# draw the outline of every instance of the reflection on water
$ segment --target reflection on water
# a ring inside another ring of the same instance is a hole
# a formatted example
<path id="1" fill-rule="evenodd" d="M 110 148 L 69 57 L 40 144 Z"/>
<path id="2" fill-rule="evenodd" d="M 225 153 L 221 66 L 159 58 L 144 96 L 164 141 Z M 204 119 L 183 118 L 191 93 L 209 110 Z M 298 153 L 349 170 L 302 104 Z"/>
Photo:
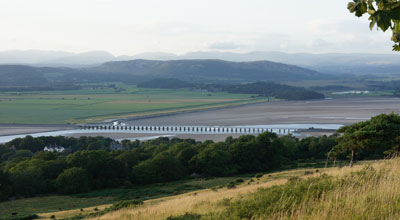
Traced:
<path id="1" fill-rule="evenodd" d="M 0 143 L 5 143 L 10 141 L 16 138 L 22 138 L 28 135 L 33 137 L 50 136 L 69 136 L 79 134 L 83 136 L 87 134 L 94 134 L 98 133 L 105 134 L 121 133 L 142 134 L 153 134 L 151 133 L 160 134 L 168 134 L 170 135 L 152 136 L 130 138 L 130 139 L 135 140 L 137 139 L 141 141 L 149 140 L 154 139 L 160 137 L 170 137 L 175 135 L 173 134 L 213 134 L 214 129 L 218 126 L 210 126 L 206 132 L 186 131 L 175 131 L 171 132 L 161 131 L 142 131 L 120 130 L 82 130 L 78 129 L 68 130 L 53 131 L 49 132 L 33 133 L 22 134 L 16 135 L 0 136 Z M 309 128 L 318 129 L 323 129 L 336 130 L 344 125 L 337 124 L 275 124 L 273 125 L 258 125 L 236 126 L 229 126 L 232 128 L 240 127 L 243 128 L 259 128 L 272 129 L 273 132 L 280 134 L 284 134 L 285 133 L 280 133 L 280 129 L 295 129 L 293 130 L 302 129 L 311 129 Z M 234 133 L 236 132 L 218 132 L 217 134 L 225 134 Z M 201 127 L 207 127 L 206 125 Z M 189 125 L 185 127 L 190 127 Z"/>

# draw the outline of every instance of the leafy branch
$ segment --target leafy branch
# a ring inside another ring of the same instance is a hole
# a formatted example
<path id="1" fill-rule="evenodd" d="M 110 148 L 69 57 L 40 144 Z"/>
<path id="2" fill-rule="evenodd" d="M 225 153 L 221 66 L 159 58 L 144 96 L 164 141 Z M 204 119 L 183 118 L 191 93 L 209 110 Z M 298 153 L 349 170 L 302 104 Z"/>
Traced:
<path id="1" fill-rule="evenodd" d="M 371 16 L 369 17 L 370 23 L 370 29 L 372 30 L 376 25 L 378 30 L 380 29 L 385 32 L 390 28 L 392 31 L 392 38 L 391 40 L 395 43 L 393 47 L 393 51 L 400 51 L 400 0 L 353 0 L 353 2 L 349 2 L 347 7 L 351 13 L 355 13 L 356 17 L 360 17 L 367 13 Z"/>

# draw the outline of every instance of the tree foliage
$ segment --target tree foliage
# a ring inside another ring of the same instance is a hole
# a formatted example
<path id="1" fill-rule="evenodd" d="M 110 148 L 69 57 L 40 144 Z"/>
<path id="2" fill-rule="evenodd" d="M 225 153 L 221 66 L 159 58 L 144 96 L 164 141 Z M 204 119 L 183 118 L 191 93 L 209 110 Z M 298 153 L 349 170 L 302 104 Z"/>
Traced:
<path id="1" fill-rule="evenodd" d="M 82 193 L 87 191 L 89 189 L 88 186 L 88 176 L 85 170 L 81 168 L 74 167 L 65 170 L 57 177 L 56 184 L 59 191 L 66 194 Z"/>
<path id="2" fill-rule="evenodd" d="M 351 151 L 351 161 L 355 160 L 356 153 L 367 150 L 374 153 L 383 154 L 381 153 L 395 150 L 398 154 L 400 150 L 399 148 L 400 132 L 400 115 L 393 113 L 390 114 L 381 114 L 372 118 L 367 121 L 361 122 L 348 126 L 343 127 L 337 131 L 344 134 L 342 136 L 339 140 L 339 144 L 334 149 L 332 156 L 333 157 L 339 153 L 345 151 Z"/>
<path id="3" fill-rule="evenodd" d="M 96 142 L 100 145 L 109 141 L 101 137 L 93 138 L 83 137 L 79 138 L 52 137 L 48 139 L 27 137 L 18 139 L 0 146 L 0 156 L 4 161 L 0 163 L 0 200 L 12 197 L 27 196 L 32 196 L 45 193 L 75 193 L 84 191 L 109 188 L 128 187 L 134 184 L 146 184 L 178 180 L 195 173 L 201 176 L 224 176 L 251 173 L 262 173 L 277 169 L 297 167 L 303 163 L 326 160 L 328 155 L 333 160 L 341 160 L 352 154 L 352 159 L 380 159 L 391 153 L 400 154 L 400 115 L 392 113 L 378 115 L 367 121 L 344 127 L 338 131 L 344 135 L 338 134 L 331 136 L 297 138 L 293 136 L 284 136 L 278 137 L 275 133 L 265 132 L 257 136 L 249 135 L 244 135 L 237 138 L 229 137 L 224 141 L 220 142 L 206 141 L 201 142 L 191 139 L 167 138 L 163 137 L 144 142 L 124 140 L 125 151 L 89 150 L 88 145 Z M 42 149 L 47 142 L 73 146 L 76 152 L 72 151 L 65 153 L 54 153 L 39 151 L 35 152 L 35 149 Z M 27 143 L 33 143 L 35 147 L 30 147 Z"/>
<path id="4" fill-rule="evenodd" d="M 358 18 L 368 13 L 370 22 L 370 29 L 372 30 L 375 26 L 385 32 L 386 30 L 391 29 L 392 31 L 392 39 L 395 43 L 392 50 L 400 51 L 400 0 L 354 0 L 348 3 L 348 8 L 350 12 L 355 14 Z"/>

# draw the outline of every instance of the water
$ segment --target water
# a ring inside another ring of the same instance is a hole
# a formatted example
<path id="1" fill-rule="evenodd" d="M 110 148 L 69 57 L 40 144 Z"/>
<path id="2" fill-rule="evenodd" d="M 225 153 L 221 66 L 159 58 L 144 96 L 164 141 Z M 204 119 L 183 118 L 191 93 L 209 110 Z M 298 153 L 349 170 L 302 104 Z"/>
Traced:
<path id="1" fill-rule="evenodd" d="M 110 133 L 108 134 L 117 133 L 146 134 L 163 134 L 165 135 L 149 136 L 131 138 L 129 139 L 144 141 L 158 138 L 159 137 L 171 137 L 177 134 L 233 134 L 238 133 L 229 131 L 223 132 L 217 132 L 215 128 L 245 128 L 249 129 L 251 128 L 270 129 L 274 132 L 280 134 L 288 134 L 286 133 L 280 133 L 280 129 L 290 129 L 293 131 L 300 129 L 307 129 L 311 128 L 318 129 L 323 129 L 336 130 L 344 125 L 337 124 L 275 124 L 273 125 L 257 125 L 235 126 L 220 126 L 222 127 L 214 126 L 177 126 L 180 127 L 205 127 L 208 129 L 202 132 L 198 131 L 145 131 L 117 130 L 85 130 L 79 129 L 65 130 L 53 131 L 49 132 L 31 133 L 22 134 L 16 135 L 0 136 L 0 143 L 5 143 L 10 141 L 16 138 L 22 138 L 28 135 L 33 137 L 52 136 L 70 136 L 76 134 L 83 134 Z M 255 134 L 252 132 L 241 132 L 241 134 Z M 163 126 L 166 127 L 174 127 L 172 126 Z M 148 126 L 151 127 L 156 127 L 154 126 Z M 295 136 L 297 135 L 294 131 Z"/>

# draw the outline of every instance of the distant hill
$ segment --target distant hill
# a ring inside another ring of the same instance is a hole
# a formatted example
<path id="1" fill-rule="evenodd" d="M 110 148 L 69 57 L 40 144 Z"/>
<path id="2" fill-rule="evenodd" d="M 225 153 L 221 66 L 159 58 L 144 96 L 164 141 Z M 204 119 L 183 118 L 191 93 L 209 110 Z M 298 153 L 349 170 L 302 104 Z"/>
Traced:
<path id="1" fill-rule="evenodd" d="M 294 65 L 324 73 L 339 75 L 342 74 L 350 74 L 363 75 L 367 74 L 388 75 L 400 75 L 398 69 L 400 69 L 400 53 L 386 54 L 376 54 L 354 53 L 349 54 L 341 53 L 326 53 L 322 54 L 302 53 L 289 53 L 269 51 L 257 51 L 246 53 L 240 53 L 213 51 L 207 51 L 191 52 L 181 55 L 177 55 L 172 53 L 156 52 L 149 52 L 132 55 L 115 56 L 106 51 L 92 51 L 81 53 L 74 53 L 59 51 L 53 51 L 31 50 L 21 51 L 15 50 L 13 51 L 6 51 L 0 52 L 0 64 L 26 64 L 38 66 L 52 66 L 85 67 L 98 65 L 105 62 L 116 61 L 124 61 L 141 59 L 166 61 L 167 60 L 210 60 L 215 59 L 236 62 L 248 62 L 268 60 L 269 61 Z"/>
<path id="2" fill-rule="evenodd" d="M 237 83 L 261 81 L 273 81 L 277 82 L 303 80 L 312 80 L 329 79 L 334 78 L 330 75 L 325 75 L 315 71 L 300 67 L 267 61 L 245 62 L 231 62 L 219 60 L 184 60 L 162 61 L 138 60 L 127 61 L 107 62 L 98 66 L 82 68 L 52 67 L 39 67 L 19 65 L 0 65 L 1 86 L 44 86 L 56 83 L 85 83 L 112 82 L 137 83 L 156 78 L 174 78 L 190 82 L 202 82 L 206 83 L 225 82 Z"/>
<path id="3" fill-rule="evenodd" d="M 258 94 L 259 96 L 270 97 L 274 97 L 279 99 L 294 100 L 301 100 L 322 99 L 326 97 L 323 94 L 313 91 L 305 89 L 301 87 L 297 87 L 286 85 L 279 84 L 271 82 L 260 82 L 237 84 L 214 84 L 192 83 L 176 79 L 170 78 L 167 79 L 163 78 L 158 78 L 147 81 L 138 84 L 138 87 L 143 88 L 175 89 L 184 88 L 188 88 L 211 92 L 222 92 L 245 94 Z"/>
<path id="4" fill-rule="evenodd" d="M 118 74 L 100 73 L 92 72 L 89 70 L 78 68 L 54 67 L 37 67 L 21 65 L 0 65 L 0 90 L 4 90 L 8 88 L 12 90 L 49 90 L 69 88 L 76 88 L 75 84 L 86 83 L 118 82 L 136 82 L 140 80 L 137 77 L 126 74 Z"/>
<path id="5" fill-rule="evenodd" d="M 327 79 L 332 77 L 318 72 L 296 66 L 267 61 L 245 62 L 233 62 L 218 60 L 183 60 L 161 61 L 138 60 L 129 61 L 107 62 L 97 67 L 91 68 L 90 71 L 127 74 L 144 77 L 161 78 L 175 78 L 188 81 L 249 81 L 283 81 L 308 80 Z"/>
<path id="6" fill-rule="evenodd" d="M 156 78 L 158 79 L 154 79 L 137 84 L 137 87 L 142 88 L 151 88 L 168 89 L 172 89 L 189 88 L 193 88 L 197 86 L 197 84 L 184 81 L 172 78 Z"/>

